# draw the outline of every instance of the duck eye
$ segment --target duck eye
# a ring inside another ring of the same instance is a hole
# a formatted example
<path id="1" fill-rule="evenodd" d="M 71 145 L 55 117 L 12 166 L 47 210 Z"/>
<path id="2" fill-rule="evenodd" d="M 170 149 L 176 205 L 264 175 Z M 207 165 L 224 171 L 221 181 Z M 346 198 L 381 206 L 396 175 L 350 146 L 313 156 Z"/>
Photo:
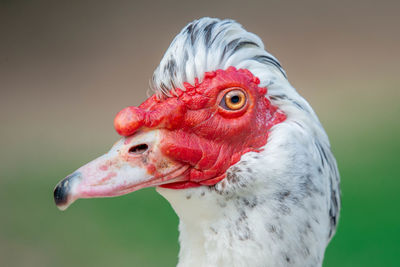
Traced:
<path id="1" fill-rule="evenodd" d="M 221 98 L 220 106 L 228 110 L 238 110 L 242 108 L 246 103 L 246 95 L 244 91 L 240 89 L 233 89 L 226 93 L 222 99 Z"/>

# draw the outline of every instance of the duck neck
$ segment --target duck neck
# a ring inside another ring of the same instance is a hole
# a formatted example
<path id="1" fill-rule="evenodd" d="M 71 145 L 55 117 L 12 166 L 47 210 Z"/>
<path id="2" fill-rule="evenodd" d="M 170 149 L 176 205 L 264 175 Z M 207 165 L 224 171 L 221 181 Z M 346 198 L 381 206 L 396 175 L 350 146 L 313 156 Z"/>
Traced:
<path id="1" fill-rule="evenodd" d="M 166 198 L 171 204 L 180 219 L 179 228 L 180 234 L 179 238 L 180 244 L 179 262 L 178 267 L 195 266 L 259 266 L 258 262 L 263 262 L 264 266 L 269 264 L 264 259 L 259 259 L 264 254 L 259 252 L 264 247 L 267 240 L 261 241 L 258 237 L 257 232 L 263 229 L 262 223 L 254 223 L 251 221 L 257 218 L 262 219 L 261 214 L 257 214 L 258 209 L 251 208 L 255 204 L 248 200 L 244 200 L 237 197 L 230 200 L 207 187 L 200 187 L 188 190 L 184 190 L 158 189 L 158 192 Z"/>

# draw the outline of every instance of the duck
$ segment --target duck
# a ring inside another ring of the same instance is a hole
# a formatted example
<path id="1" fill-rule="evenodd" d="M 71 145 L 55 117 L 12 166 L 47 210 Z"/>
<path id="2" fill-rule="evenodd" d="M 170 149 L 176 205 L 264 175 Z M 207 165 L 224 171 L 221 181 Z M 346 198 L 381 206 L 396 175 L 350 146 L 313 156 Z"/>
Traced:
<path id="1" fill-rule="evenodd" d="M 151 87 L 154 93 L 140 105 L 123 108 L 115 117 L 114 126 L 121 139 L 105 154 L 81 167 L 58 183 L 54 190 L 54 200 L 59 209 L 64 210 L 78 199 L 121 196 L 151 186 L 169 202 L 179 218 L 179 239 L 180 247 L 178 267 L 209 267 L 322 266 L 325 250 L 336 231 L 340 208 L 340 178 L 336 161 L 331 149 L 328 136 L 312 108 L 290 83 L 286 73 L 278 60 L 266 50 L 262 41 L 256 34 L 247 31 L 235 20 L 204 17 L 189 23 L 173 40 L 152 76 Z"/>

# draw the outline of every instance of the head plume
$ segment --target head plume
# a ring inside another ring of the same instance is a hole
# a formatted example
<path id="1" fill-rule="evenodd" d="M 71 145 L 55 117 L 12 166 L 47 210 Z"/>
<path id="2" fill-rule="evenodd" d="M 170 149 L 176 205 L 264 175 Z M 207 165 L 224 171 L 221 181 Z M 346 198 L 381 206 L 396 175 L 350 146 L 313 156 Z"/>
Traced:
<path id="1" fill-rule="evenodd" d="M 157 93 L 161 93 L 168 96 L 175 93 L 176 88 L 184 89 L 184 83 L 187 82 L 193 84 L 196 78 L 201 82 L 206 72 L 213 71 L 220 69 L 226 69 L 231 66 L 241 69 L 247 69 L 261 79 L 261 86 L 268 86 L 270 82 L 278 76 L 285 79 L 286 75 L 278 60 L 264 49 L 264 44 L 258 36 L 245 30 L 241 25 L 232 20 L 222 20 L 211 18 L 201 18 L 190 23 L 177 35 L 166 52 L 158 67 L 153 74 L 152 84 Z M 270 70 L 265 72 L 265 67 Z"/>

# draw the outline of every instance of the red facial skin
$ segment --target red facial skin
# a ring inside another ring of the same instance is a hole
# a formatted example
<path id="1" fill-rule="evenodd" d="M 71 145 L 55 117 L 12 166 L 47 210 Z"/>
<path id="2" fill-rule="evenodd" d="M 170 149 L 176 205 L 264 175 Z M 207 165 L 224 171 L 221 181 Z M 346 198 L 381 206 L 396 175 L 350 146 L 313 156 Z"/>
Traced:
<path id="1" fill-rule="evenodd" d="M 161 187 L 180 189 L 204 185 L 213 185 L 224 179 L 228 168 L 239 161 L 242 155 L 250 151 L 259 151 L 267 142 L 269 130 L 273 126 L 285 120 L 287 116 L 270 103 L 266 96 L 267 89 L 257 86 L 261 82 L 249 70 L 230 67 L 226 70 L 220 70 L 206 73 L 202 83 L 198 83 L 197 78 L 194 85 L 184 84 L 186 91 L 175 89 L 177 96 L 161 99 L 154 95 L 148 99 L 138 107 L 128 107 L 120 111 L 117 115 L 114 122 L 116 131 L 123 136 L 129 136 L 142 129 L 164 129 L 160 150 L 164 155 L 176 161 L 191 166 L 185 173 L 185 178 L 183 182 L 165 184 Z M 233 88 L 241 88 L 247 95 L 246 103 L 240 110 L 230 110 L 220 106 L 221 98 Z"/>

